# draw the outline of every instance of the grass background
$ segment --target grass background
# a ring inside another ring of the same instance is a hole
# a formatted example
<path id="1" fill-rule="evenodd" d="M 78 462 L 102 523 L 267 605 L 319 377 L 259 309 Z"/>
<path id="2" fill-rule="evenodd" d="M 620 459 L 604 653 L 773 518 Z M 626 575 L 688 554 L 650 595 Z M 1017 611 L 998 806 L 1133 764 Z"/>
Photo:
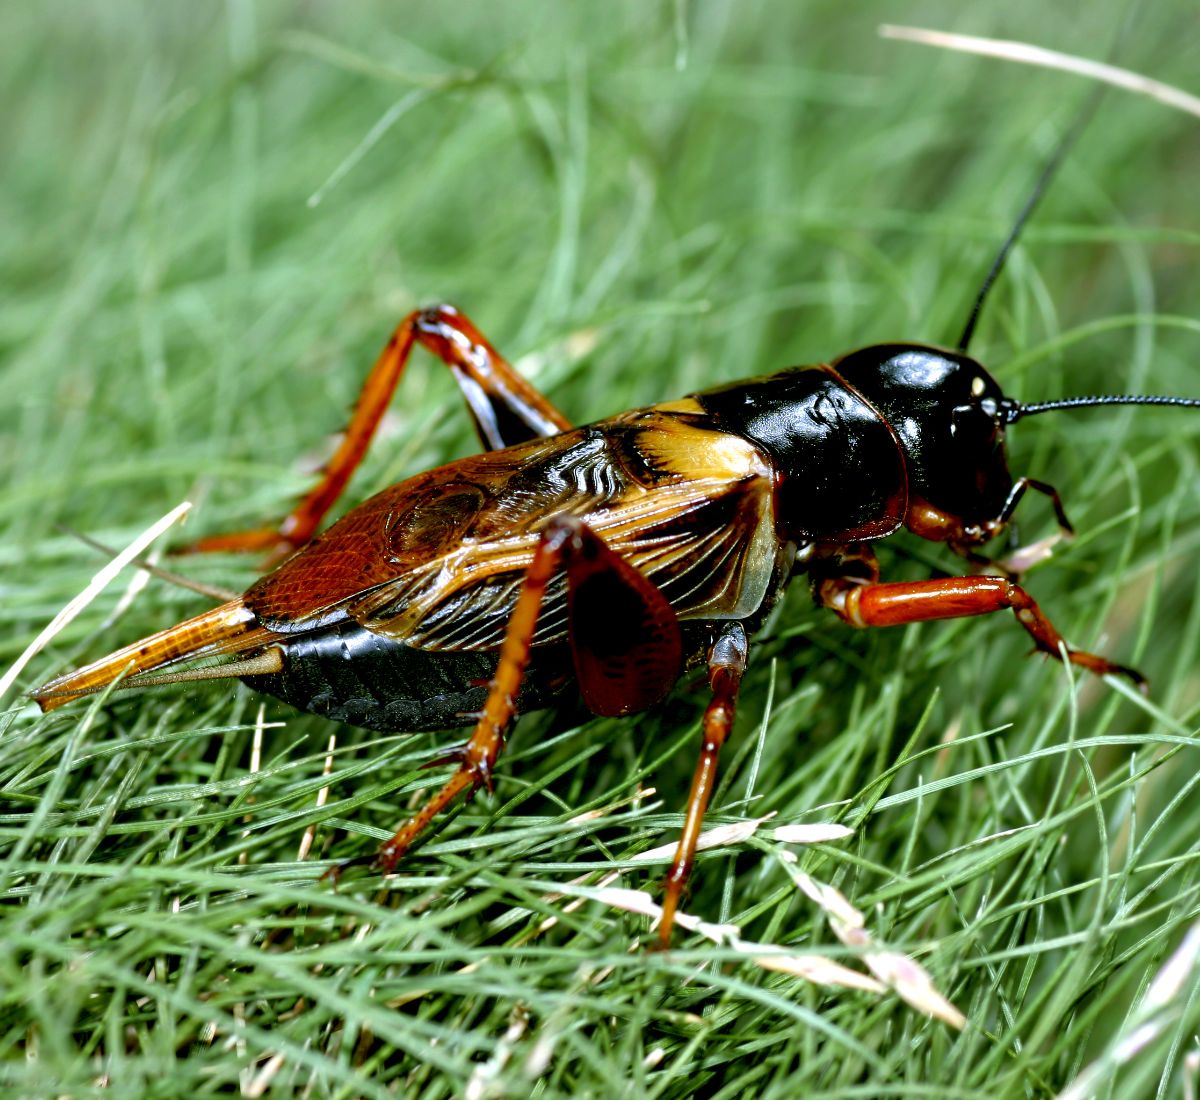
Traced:
<path id="1" fill-rule="evenodd" d="M 758 640 L 712 823 L 776 811 L 779 822 L 846 820 L 856 837 L 800 852 L 800 867 L 850 896 L 879 940 L 917 956 L 970 1021 L 960 1035 L 895 999 L 805 986 L 685 934 L 669 955 L 633 950 L 645 920 L 591 903 L 567 915 L 548 893 L 676 836 L 704 693 L 686 682 L 661 711 L 622 722 L 531 716 L 520 724 L 497 783 L 410 858 L 382 897 L 365 878 L 334 895 L 315 881 L 322 861 L 367 850 L 440 775 L 419 769 L 449 738 L 380 737 L 266 705 L 261 761 L 251 760 L 260 699 L 226 686 L 164 691 L 41 717 L 15 693 L 0 714 L 0 1088 L 11 1095 L 602 1096 L 1051 1096 L 1090 1066 L 1100 1096 L 1176 1095 L 1195 1078 L 1196 982 L 1150 1011 L 1146 988 L 1197 916 L 1196 728 L 1200 503 L 1196 420 L 1181 412 L 1119 410 L 1040 417 L 1012 430 L 1013 469 L 1057 483 L 1081 535 L 1028 581 L 1068 638 L 1141 667 L 1153 685 L 1148 703 L 1025 656 L 1026 638 L 1006 617 L 865 634 L 814 613 L 800 583 Z M 1130 14 L 1119 61 L 1195 91 L 1200 49 L 1189 4 L 895 3 L 327 4 L 148 5 L 109 1 L 0 9 L 2 290 L 0 321 L 0 662 L 13 659 L 99 565 L 56 521 L 120 545 L 184 497 L 200 501 L 190 533 L 224 530 L 281 514 L 304 486 L 391 325 L 415 303 L 455 301 L 573 418 L 582 420 L 886 338 L 953 341 L 984 267 L 1087 85 L 1079 79 L 877 40 L 879 20 L 1006 36 L 1102 59 Z M 1023 399 L 1129 389 L 1200 394 L 1199 122 L 1142 98 L 1111 92 L 1014 257 L 972 349 Z M 746 937 L 844 956 L 819 909 L 794 889 L 768 840 L 702 857 L 688 911 L 740 924 Z M 472 449 L 470 425 L 444 372 L 420 361 L 410 375 L 352 497 Z M 118 583 L 28 668 L 22 687 L 199 610 L 199 598 L 152 581 L 127 602 Z M 881 548 L 886 576 L 925 576 L 954 566 L 937 548 L 900 536 Z M 240 589 L 255 575 L 251 561 L 188 560 L 192 575 Z M 1020 512 L 1029 539 L 1050 531 L 1049 509 L 1031 500 Z M 329 734 L 338 736 L 327 805 L 316 805 Z M 654 890 L 661 869 L 629 868 L 620 884 Z M 313 856 L 297 860 L 302 834 L 316 823 Z"/>

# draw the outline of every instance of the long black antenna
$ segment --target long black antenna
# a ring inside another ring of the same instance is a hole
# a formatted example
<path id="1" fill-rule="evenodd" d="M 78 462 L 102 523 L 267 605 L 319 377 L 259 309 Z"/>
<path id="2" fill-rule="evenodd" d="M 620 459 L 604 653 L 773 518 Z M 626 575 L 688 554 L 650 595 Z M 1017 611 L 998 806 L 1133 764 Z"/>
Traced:
<path id="1" fill-rule="evenodd" d="M 1100 85 L 1089 95 L 1049 161 L 1045 165 L 1006 238 L 997 253 L 983 281 L 965 326 L 956 346 L 958 351 L 966 352 L 988 295 L 1003 269 L 1024 228 L 1062 164 L 1093 116 L 1104 93 L 1104 88 Z"/>
<path id="2" fill-rule="evenodd" d="M 1200 407 L 1200 400 L 1172 396 L 1154 395 L 1099 395 L 1067 398 L 1053 401 L 1023 405 L 1008 398 L 1003 403 L 1006 424 L 1011 424 L 1024 417 L 1054 410 L 1111 405 L 1151 405 L 1185 407 Z"/>

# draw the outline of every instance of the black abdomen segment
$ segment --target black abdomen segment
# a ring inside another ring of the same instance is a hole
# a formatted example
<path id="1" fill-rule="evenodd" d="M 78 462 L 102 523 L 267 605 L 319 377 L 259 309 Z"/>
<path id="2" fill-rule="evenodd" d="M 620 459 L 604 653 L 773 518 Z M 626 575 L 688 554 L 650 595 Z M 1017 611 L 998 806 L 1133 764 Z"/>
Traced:
<path id="1" fill-rule="evenodd" d="M 297 708 L 370 730 L 415 732 L 472 725 L 485 700 L 488 680 L 495 670 L 497 655 L 485 652 L 420 650 L 370 631 L 356 623 L 343 621 L 312 632 L 289 636 L 277 643 L 283 654 L 283 670 L 275 674 L 243 677 L 249 687 L 272 695 Z M 531 662 L 519 699 L 521 713 L 550 705 L 566 686 L 569 655 L 555 650 Z"/>

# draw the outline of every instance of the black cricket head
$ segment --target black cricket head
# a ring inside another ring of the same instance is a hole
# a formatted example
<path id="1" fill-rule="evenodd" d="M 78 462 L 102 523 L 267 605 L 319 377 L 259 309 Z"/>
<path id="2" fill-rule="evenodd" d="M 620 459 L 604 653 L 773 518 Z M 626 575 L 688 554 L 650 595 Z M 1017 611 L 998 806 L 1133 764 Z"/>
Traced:
<path id="1" fill-rule="evenodd" d="M 909 527 L 928 536 L 968 543 L 983 543 L 1003 529 L 1017 500 L 1005 448 L 1006 428 L 1019 420 L 1048 411 L 1112 405 L 1150 405 L 1200 408 L 1200 400 L 1158 395 L 1109 395 L 1083 396 L 1027 405 L 1006 396 L 984 366 L 966 353 L 916 344 L 873 345 L 853 352 L 832 364 L 835 370 L 880 412 L 896 435 L 905 453 L 910 499 Z M 930 516 L 947 516 L 940 535 Z"/>

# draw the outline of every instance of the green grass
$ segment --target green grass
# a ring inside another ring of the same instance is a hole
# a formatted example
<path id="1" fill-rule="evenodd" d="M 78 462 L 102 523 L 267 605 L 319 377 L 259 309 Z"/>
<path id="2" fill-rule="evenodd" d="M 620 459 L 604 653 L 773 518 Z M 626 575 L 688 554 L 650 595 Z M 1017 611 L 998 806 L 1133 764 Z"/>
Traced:
<path id="1" fill-rule="evenodd" d="M 197 1096 L 269 1087 L 274 1095 L 544 1097 L 1051 1097 L 1086 1070 L 1100 1096 L 1175 1095 L 1196 1073 L 1196 980 L 1147 1009 L 1147 988 L 1198 917 L 1200 802 L 1196 799 L 1200 513 L 1197 419 L 1179 411 L 1103 410 L 1043 417 L 1013 428 L 1012 467 L 1058 485 L 1081 536 L 1029 576 L 1029 586 L 1070 640 L 1141 667 L 1153 685 L 1149 702 L 1035 658 L 1008 617 L 862 634 L 814 611 L 801 582 L 758 639 L 711 823 L 776 812 L 778 823 L 845 820 L 854 839 L 799 850 L 799 868 L 851 898 L 879 942 L 918 958 L 970 1022 L 960 1034 L 887 996 L 808 986 L 692 935 L 666 955 L 638 949 L 647 921 L 593 901 L 567 912 L 559 887 L 625 867 L 617 885 L 656 891 L 660 872 L 627 861 L 677 834 L 705 696 L 687 681 L 660 711 L 623 721 L 532 715 L 519 724 L 495 790 L 443 824 L 381 895 L 365 875 L 333 894 L 316 880 L 326 861 L 368 850 L 441 775 L 420 768 L 452 737 L 386 737 L 332 725 L 225 686 L 164 690 L 40 716 L 14 691 L 0 714 L 0 1093 L 28 1096 Z M 1103 58 L 1125 16 L 1125 5 L 836 4 L 831 2 L 309 5 L 231 0 L 225 5 L 9 5 L 0 16 L 3 290 L 0 318 L 0 667 L 6 667 L 100 564 L 59 522 L 120 546 L 184 497 L 198 501 L 190 532 L 216 532 L 280 515 L 304 486 L 391 325 L 415 303 L 455 301 L 576 421 L 887 338 L 953 341 L 984 267 L 1087 85 L 1080 79 L 877 40 L 880 19 L 999 35 Z M 1148 100 L 1112 92 L 1045 202 L 997 291 L 973 349 L 1020 399 L 1122 389 L 1200 395 L 1200 229 L 1196 217 L 1200 122 Z M 742 936 L 860 964 L 794 883 L 768 834 L 701 858 L 687 911 L 742 926 Z M 470 425 L 447 377 L 421 359 L 351 492 L 353 499 L 472 448 Z M 20 689 L 201 609 L 201 599 L 152 581 L 128 603 L 123 579 L 27 668 Z M 1195 92 L 1200 59 L 1188 4 L 1136 11 L 1119 61 Z M 926 576 L 955 566 L 937 547 L 901 536 L 880 547 L 887 577 Z M 252 561 L 187 560 L 192 575 L 239 589 L 255 576 Z M 1031 499 L 1020 511 L 1028 539 L 1051 530 L 1049 508 Z M 250 755 L 264 704 L 260 765 Z"/>

